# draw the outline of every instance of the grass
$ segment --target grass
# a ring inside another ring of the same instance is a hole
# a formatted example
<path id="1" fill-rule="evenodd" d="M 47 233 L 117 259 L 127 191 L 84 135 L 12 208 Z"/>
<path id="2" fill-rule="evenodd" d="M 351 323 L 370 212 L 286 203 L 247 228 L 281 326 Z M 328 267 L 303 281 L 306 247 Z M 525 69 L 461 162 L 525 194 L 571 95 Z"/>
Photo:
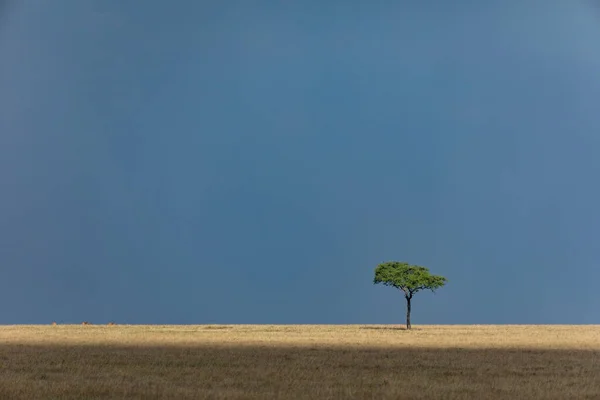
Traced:
<path id="1" fill-rule="evenodd" d="M 176 399 L 221 398 L 248 399 L 283 398 L 306 399 L 346 398 L 391 399 L 507 399 L 511 398 L 544 399 L 600 399 L 600 326 L 416 326 L 411 332 L 395 326 L 133 326 L 59 325 L 55 326 L 0 326 L 0 399 L 26 399 L 171 398 Z"/>

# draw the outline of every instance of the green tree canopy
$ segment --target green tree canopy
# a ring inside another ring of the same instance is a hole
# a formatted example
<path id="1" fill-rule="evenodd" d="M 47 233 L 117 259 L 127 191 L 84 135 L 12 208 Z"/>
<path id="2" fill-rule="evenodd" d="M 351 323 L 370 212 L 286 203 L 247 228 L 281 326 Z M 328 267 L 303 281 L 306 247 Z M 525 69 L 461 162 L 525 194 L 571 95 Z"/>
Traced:
<path id="1" fill-rule="evenodd" d="M 409 264 L 405 262 L 390 261 L 378 265 L 375 270 L 374 284 L 381 284 L 394 287 L 400 290 L 404 293 L 407 303 L 407 329 L 411 329 L 410 317 L 411 309 L 411 300 L 414 294 L 423 290 L 430 290 L 434 293 L 436 289 L 443 287 L 447 282 L 447 278 L 436 275 L 432 275 L 426 267 Z"/>

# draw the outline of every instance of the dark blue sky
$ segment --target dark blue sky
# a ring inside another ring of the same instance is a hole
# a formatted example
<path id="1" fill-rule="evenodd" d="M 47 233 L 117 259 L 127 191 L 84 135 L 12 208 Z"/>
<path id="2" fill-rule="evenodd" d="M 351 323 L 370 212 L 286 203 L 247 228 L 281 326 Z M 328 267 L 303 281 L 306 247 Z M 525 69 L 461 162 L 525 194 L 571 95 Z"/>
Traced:
<path id="1" fill-rule="evenodd" d="M 249 2 L 81 0 L 12 2 L 0 18 L 0 323 L 94 322 L 145 323 L 403 323 L 404 299 L 393 289 L 372 285 L 374 266 L 391 258 L 423 265 L 451 280 L 438 294 L 422 293 L 415 299 L 413 323 L 599 323 L 600 237 L 600 111 L 600 8 L 590 1 L 451 2 L 447 1 L 364 2 L 360 1 Z"/>

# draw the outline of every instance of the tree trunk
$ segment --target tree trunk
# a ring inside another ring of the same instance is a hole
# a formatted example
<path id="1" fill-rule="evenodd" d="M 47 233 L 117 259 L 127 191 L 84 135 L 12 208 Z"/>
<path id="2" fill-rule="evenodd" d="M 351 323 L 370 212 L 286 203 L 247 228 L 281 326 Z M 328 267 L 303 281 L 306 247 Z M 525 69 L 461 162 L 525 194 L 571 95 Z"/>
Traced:
<path id="1" fill-rule="evenodd" d="M 411 328 L 410 313 L 411 315 L 411 296 L 406 296 L 407 305 L 406 318 L 406 326 L 409 331 Z"/>

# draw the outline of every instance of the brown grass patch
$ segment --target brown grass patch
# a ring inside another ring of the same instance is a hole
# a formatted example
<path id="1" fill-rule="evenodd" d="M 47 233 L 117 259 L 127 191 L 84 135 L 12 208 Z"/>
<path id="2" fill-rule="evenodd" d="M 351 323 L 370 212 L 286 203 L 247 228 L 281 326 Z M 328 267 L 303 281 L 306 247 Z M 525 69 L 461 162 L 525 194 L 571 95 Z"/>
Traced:
<path id="1" fill-rule="evenodd" d="M 386 326 L 120 326 L 109 329 L 107 325 L 95 326 L 60 325 L 53 328 L 46 326 L 0 326 L 0 398 L 22 399 L 39 398 L 84 399 L 107 398 L 166 398 L 181 399 L 204 398 L 295 398 L 460 399 L 483 398 L 487 399 L 520 398 L 535 399 L 600 398 L 600 326 L 418 326 L 412 331 Z"/>

